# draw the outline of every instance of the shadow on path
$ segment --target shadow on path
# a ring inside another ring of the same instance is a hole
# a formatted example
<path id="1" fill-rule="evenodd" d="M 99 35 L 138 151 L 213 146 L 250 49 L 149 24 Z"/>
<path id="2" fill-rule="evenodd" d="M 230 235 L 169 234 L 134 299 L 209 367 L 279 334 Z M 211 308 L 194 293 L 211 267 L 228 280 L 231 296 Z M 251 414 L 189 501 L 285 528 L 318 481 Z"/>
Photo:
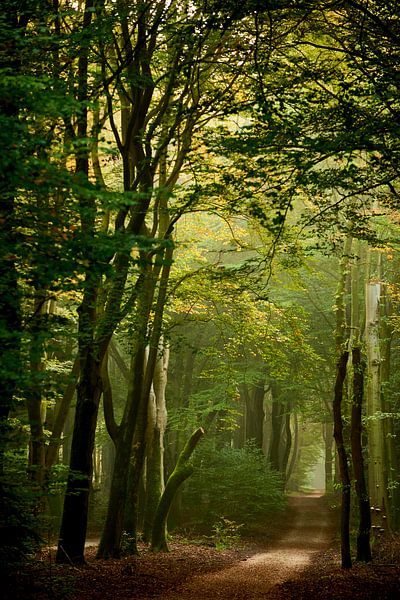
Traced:
<path id="1" fill-rule="evenodd" d="M 327 548 L 331 539 L 333 527 L 332 516 L 323 499 L 316 494 L 290 497 L 289 504 L 293 517 L 292 527 L 283 533 L 282 537 L 275 542 L 271 548 L 261 549 L 248 558 L 225 569 L 217 572 L 199 575 L 186 582 L 177 589 L 162 598 L 166 600 L 208 600 L 216 598 L 230 600 L 247 600 L 259 598 L 279 598 L 272 594 L 273 587 L 297 576 L 309 565 L 314 554 Z"/>

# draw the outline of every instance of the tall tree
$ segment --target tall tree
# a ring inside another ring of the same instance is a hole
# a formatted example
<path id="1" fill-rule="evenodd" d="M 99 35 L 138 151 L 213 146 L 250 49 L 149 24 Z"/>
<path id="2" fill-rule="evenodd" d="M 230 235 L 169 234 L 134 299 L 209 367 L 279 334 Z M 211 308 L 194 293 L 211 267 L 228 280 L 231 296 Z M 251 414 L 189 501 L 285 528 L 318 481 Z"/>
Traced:
<path id="1" fill-rule="evenodd" d="M 380 370 L 380 340 L 379 331 L 381 282 L 369 280 L 366 285 L 366 339 L 368 378 L 366 391 L 367 409 L 367 414 L 369 418 L 368 437 L 369 465 L 368 474 L 371 505 L 382 511 L 387 509 L 388 505 L 387 494 L 387 483 L 384 476 L 384 465 L 385 457 L 383 423 L 380 417 L 382 411 Z"/>
<path id="2" fill-rule="evenodd" d="M 148 399 L 161 327 L 164 295 L 172 249 L 170 238 L 174 223 L 193 200 L 192 196 L 170 208 L 169 201 L 191 148 L 192 140 L 211 118 L 230 107 L 234 85 L 241 69 L 232 69 L 228 61 L 231 56 L 230 21 L 224 18 L 217 24 L 203 15 L 201 5 L 191 8 L 185 4 L 159 2 L 153 6 L 138 3 L 133 6 L 121 1 L 114 8 L 98 5 L 89 36 L 95 39 L 102 63 L 100 78 L 106 100 L 105 111 L 122 165 L 123 190 L 111 234 L 102 238 L 96 228 L 96 204 L 89 205 L 87 219 L 91 219 L 93 250 L 100 253 L 102 243 L 111 240 L 118 248 L 117 252 L 109 242 L 100 258 L 98 254 L 86 270 L 91 292 L 83 301 L 80 317 L 89 329 L 83 339 L 90 358 L 90 369 L 80 371 L 78 390 L 85 387 L 89 400 L 84 406 L 92 406 L 90 423 L 84 425 L 92 432 L 84 439 L 80 433 L 85 419 L 78 409 L 76 414 L 71 456 L 90 455 L 93 450 L 95 418 L 101 391 L 101 367 L 112 333 L 123 318 L 133 310 L 136 328 L 132 367 L 132 376 L 125 413 L 119 429 L 114 480 L 109 513 L 105 534 L 112 541 L 112 550 L 100 548 L 100 552 L 109 555 L 119 551 L 126 482 L 117 475 L 129 462 L 134 427 L 140 440 L 136 446 L 138 457 L 134 472 L 137 479 L 143 464 Z M 92 467 L 89 462 L 76 469 L 71 459 L 71 472 L 66 497 L 58 560 L 82 561 L 88 489 L 78 483 L 80 477 L 90 481 Z M 151 340 L 149 360 L 145 373 L 143 358 L 148 334 Z M 77 511 L 81 516 L 78 536 L 72 525 Z M 153 299 L 156 312 L 154 322 L 150 322 Z M 132 290 L 126 298 L 127 281 Z M 227 76 L 227 82 L 222 82 L 221 73 Z M 223 39 L 227 42 L 226 49 L 220 44 Z M 96 160 L 96 173 L 100 163 Z M 194 32 L 196 43 L 192 43 Z"/>
<path id="3" fill-rule="evenodd" d="M 341 563 L 343 568 L 350 568 L 352 564 L 350 545 L 350 535 L 351 483 L 348 459 L 345 440 L 343 433 L 343 416 L 342 409 L 344 382 L 346 378 L 349 353 L 348 348 L 348 325 L 346 321 L 345 304 L 344 296 L 345 292 L 345 282 L 347 274 L 347 268 L 351 246 L 351 239 L 347 238 L 344 247 L 343 256 L 341 262 L 341 271 L 336 300 L 336 314 L 337 318 L 336 333 L 337 359 L 337 371 L 334 392 L 333 406 L 334 428 L 334 436 L 338 454 L 340 474 L 341 494 Z"/>
<path id="4" fill-rule="evenodd" d="M 352 372 L 352 383 L 349 387 L 352 400 L 351 413 L 351 427 L 350 436 L 354 483 L 358 501 L 359 526 L 357 540 L 357 560 L 368 562 L 372 559 L 370 541 L 371 524 L 370 501 L 366 477 L 363 450 L 363 426 L 362 422 L 364 391 L 365 360 L 362 354 L 360 333 L 361 323 L 359 294 L 360 280 L 360 261 L 363 253 L 360 249 L 360 243 L 353 239 L 352 248 L 352 263 L 350 269 L 350 295 L 351 313 L 350 324 L 351 328 L 350 341 Z"/>
<path id="5" fill-rule="evenodd" d="M 82 191 L 79 201 L 82 234 L 89 258 L 85 276 L 84 293 L 79 309 L 78 346 L 80 374 L 77 390 L 77 402 L 71 452 L 70 468 L 64 505 L 57 555 L 57 561 L 83 562 L 83 548 L 85 543 L 90 485 L 93 468 L 93 455 L 95 428 L 101 391 L 100 368 L 101 362 L 94 345 L 97 296 L 101 278 L 93 246 L 95 234 L 95 203 L 93 195 Z M 87 186 L 89 174 L 88 119 L 88 90 L 90 33 L 94 6 L 92 0 L 86 0 L 82 17 L 81 32 L 82 46 L 79 53 L 77 99 L 80 104 L 79 112 L 77 116 L 77 131 L 74 141 L 77 146 L 75 173 L 83 186 Z"/>

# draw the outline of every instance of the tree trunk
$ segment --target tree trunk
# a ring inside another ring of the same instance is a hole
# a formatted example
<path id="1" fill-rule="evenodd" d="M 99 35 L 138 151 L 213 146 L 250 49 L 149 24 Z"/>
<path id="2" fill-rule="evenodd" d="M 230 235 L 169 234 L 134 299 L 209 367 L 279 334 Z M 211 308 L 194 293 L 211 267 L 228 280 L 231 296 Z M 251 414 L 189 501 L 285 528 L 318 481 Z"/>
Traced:
<path id="1" fill-rule="evenodd" d="M 361 351 L 359 347 L 354 347 L 352 351 L 353 363 L 353 398 L 351 418 L 351 445 L 352 453 L 353 473 L 359 508 L 359 527 L 357 539 L 357 560 L 367 562 L 371 561 L 370 535 L 371 523 L 371 519 L 369 498 L 364 470 L 364 463 L 362 449 L 362 403 L 364 383 L 364 368 L 361 357 Z"/>
<path id="2" fill-rule="evenodd" d="M 70 472 L 69 473 L 57 554 L 57 562 L 84 563 L 84 550 L 86 535 L 90 489 L 93 470 L 93 455 L 98 408 L 102 390 L 100 372 L 100 366 L 90 351 L 86 355 L 81 366 L 81 378 L 77 390 L 77 402 L 71 450 Z"/>
<path id="3" fill-rule="evenodd" d="M 283 455 L 282 460 L 282 467 L 281 465 L 282 472 L 285 476 L 285 484 L 287 481 L 287 469 L 291 450 L 292 446 L 291 418 L 290 403 L 288 402 L 287 412 L 284 416 L 285 421 L 284 425 L 285 435 L 284 441 L 285 443 Z"/>
<path id="4" fill-rule="evenodd" d="M 282 405 L 279 399 L 279 391 L 278 386 L 275 382 L 271 383 L 272 397 L 272 426 L 271 439 L 269 453 L 269 460 L 272 468 L 278 471 L 281 471 L 281 448 L 283 420 L 284 418 Z"/>
<path id="5" fill-rule="evenodd" d="M 106 520 L 97 555 L 99 558 L 120 557 L 121 541 L 127 489 L 127 471 L 131 463 L 131 471 L 133 495 L 130 499 L 136 511 L 139 488 L 145 454 L 148 404 L 158 352 L 168 282 L 173 250 L 172 244 L 166 250 L 159 285 L 157 301 L 154 313 L 154 321 L 149 346 L 149 355 L 145 371 L 144 371 L 148 322 L 156 284 L 159 278 L 162 258 L 158 256 L 156 263 L 145 278 L 137 315 L 136 350 L 132 360 L 131 381 L 128 390 L 128 395 L 123 417 L 120 425 L 116 448 L 115 465 Z M 149 272 L 149 265 L 146 263 L 145 269 Z"/>
<path id="6" fill-rule="evenodd" d="M 70 408 L 72 409 L 68 412 L 63 431 L 62 450 L 62 464 L 67 466 L 70 464 L 71 454 L 71 450 L 73 430 L 75 418 L 75 408 Z"/>
<path id="7" fill-rule="evenodd" d="M 115 419 L 112 389 L 111 382 L 109 376 L 109 353 L 106 351 L 102 365 L 101 373 L 103 393 L 103 407 L 104 419 L 107 431 L 112 441 L 115 443 L 118 437 L 119 427 Z"/>
<path id="8" fill-rule="evenodd" d="M 376 282 L 366 284 L 366 343 L 368 372 L 367 393 L 368 438 L 369 460 L 368 476 L 371 505 L 383 512 L 387 507 L 387 493 L 384 475 L 384 445 L 382 420 L 379 415 L 382 411 L 380 372 L 379 306 L 381 291 L 381 283 Z"/>
<path id="9" fill-rule="evenodd" d="M 77 378 L 79 374 L 79 357 L 76 357 L 73 366 L 70 377 L 70 380 L 64 392 L 62 399 L 57 407 L 50 439 L 46 451 L 46 455 L 45 459 L 46 463 L 46 468 L 49 469 L 55 464 L 61 443 L 61 437 L 63 433 L 74 394 L 75 394 L 77 382 Z"/>
<path id="10" fill-rule="evenodd" d="M 325 493 L 331 493 L 333 490 L 333 447 L 332 449 L 333 441 L 333 424 L 329 417 L 324 424 L 324 436 L 325 458 Z"/>
<path id="11" fill-rule="evenodd" d="M 385 476 L 390 492 L 388 496 L 387 519 L 387 524 L 389 529 L 398 529 L 400 525 L 400 498 L 399 465 L 397 454 L 396 441 L 396 435 L 394 425 L 395 402 L 388 392 L 388 388 L 390 379 L 391 363 L 391 347 L 393 334 L 390 317 L 392 313 L 392 309 L 387 285 L 383 285 L 380 305 L 381 311 L 380 327 L 381 351 L 380 377 L 381 383 L 382 409 L 386 416 L 383 422 L 383 429 L 385 445 Z"/>
<path id="12" fill-rule="evenodd" d="M 164 489 L 164 436 L 167 420 L 165 391 L 167 382 L 167 377 L 169 357 L 169 349 L 162 344 L 160 350 L 161 354 L 158 358 L 154 372 L 153 387 L 153 393 L 149 405 L 149 412 L 147 440 L 146 467 L 146 489 L 144 523 L 144 538 L 147 542 L 150 540 L 154 517 L 159 500 Z"/>
<path id="13" fill-rule="evenodd" d="M 45 290 L 38 290 L 34 307 L 34 314 L 31 320 L 30 371 L 31 380 L 27 396 L 27 408 L 31 434 L 30 438 L 29 459 L 29 471 L 32 482 L 37 486 L 38 490 L 43 490 L 45 475 L 45 458 L 44 415 L 45 410 L 42 393 L 45 352 L 43 332 L 44 316 L 47 311 L 47 303 L 45 299 Z"/>
<path id="14" fill-rule="evenodd" d="M 145 358 L 145 339 L 137 340 L 135 354 L 132 360 L 131 379 L 128 391 L 128 397 L 115 445 L 115 459 L 106 519 L 97 554 L 98 558 L 120 557 L 124 515 L 126 499 L 129 468 L 131 458 L 133 437 L 137 416 L 138 405 L 137 396 L 141 395 L 143 388 L 143 365 Z"/>
<path id="15" fill-rule="evenodd" d="M 353 240 L 353 262 L 351 268 L 351 325 L 350 342 L 352 361 L 352 381 L 349 381 L 349 395 L 352 399 L 351 414 L 351 429 L 350 436 L 353 470 L 353 476 L 358 503 L 358 515 L 359 523 L 357 541 L 357 560 L 367 562 L 371 560 L 370 536 L 371 524 L 371 518 L 369 498 L 366 482 L 362 445 L 362 407 L 364 391 L 364 375 L 365 365 L 362 359 L 360 344 L 360 304 L 359 300 L 360 268 L 360 246 L 359 241 Z"/>
<path id="16" fill-rule="evenodd" d="M 346 286 L 348 282 L 348 269 L 349 257 L 351 250 L 352 240 L 349 236 L 345 241 L 342 258 L 340 262 L 340 277 L 335 300 L 336 322 L 335 337 L 337 362 L 333 404 L 332 408 L 334 427 L 334 437 L 336 444 L 341 490 L 341 559 L 343 568 L 350 568 L 352 564 L 351 556 L 349 527 L 351 504 L 351 485 L 347 455 L 343 432 L 342 404 L 343 398 L 343 389 L 346 377 L 349 353 L 347 349 L 348 343 L 348 323 L 346 317 L 348 313 L 344 299 Z"/>
<path id="17" fill-rule="evenodd" d="M 107 439 L 102 448 L 101 476 L 102 496 L 107 499 L 110 491 L 112 474 L 114 466 L 115 452 L 115 446 L 111 440 Z"/>
<path id="18" fill-rule="evenodd" d="M 163 269 L 161 274 L 157 302 L 154 311 L 154 320 L 153 327 L 149 342 L 148 355 L 143 381 L 142 395 L 139 398 L 139 403 L 137 417 L 135 425 L 134 442 L 132 447 L 131 462 L 131 506 L 133 513 L 131 520 L 134 525 L 132 533 L 135 540 L 137 536 L 137 523 L 141 482 L 143 481 L 142 475 L 144 466 L 147 447 L 147 441 L 146 436 L 148 424 L 148 408 L 151 389 L 152 388 L 159 350 L 164 309 L 170 269 L 172 259 L 173 247 L 171 246 L 166 249 Z"/>
<path id="19" fill-rule="evenodd" d="M 84 550 L 86 535 L 90 487 L 93 468 L 93 450 L 98 407 L 101 394 L 100 361 L 95 349 L 94 338 L 95 334 L 97 294 L 100 282 L 100 277 L 97 265 L 92 257 L 90 267 L 86 270 L 84 296 L 78 311 L 79 315 L 78 332 L 78 348 L 80 364 L 80 379 L 77 389 L 77 402 L 71 450 L 71 460 L 66 492 L 56 560 L 61 562 L 84 563 Z M 76 152 L 76 177 L 87 185 L 89 177 L 88 119 L 88 86 L 89 46 L 88 42 L 93 13 L 93 0 L 86 0 L 82 23 L 82 33 L 88 38 L 79 55 L 77 75 L 78 79 L 77 92 L 77 99 L 80 104 L 77 120 L 77 138 L 80 143 Z M 94 244 L 95 228 L 95 201 L 89 192 L 79 198 L 80 208 L 81 230 L 87 246 L 88 255 L 95 256 Z"/>
<path id="20" fill-rule="evenodd" d="M 198 443 L 204 434 L 204 430 L 200 427 L 192 435 L 181 452 L 174 470 L 168 479 L 165 489 L 158 505 L 154 520 L 151 545 L 152 551 L 168 551 L 167 538 L 167 521 L 170 508 L 177 491 L 184 481 L 190 477 L 194 470 L 194 468 L 189 461 Z"/>
<path id="21" fill-rule="evenodd" d="M 254 385 L 246 395 L 246 417 L 245 421 L 246 425 L 246 440 L 254 440 L 255 444 L 258 448 L 262 449 L 263 441 L 264 406 L 264 381 L 262 380 Z"/>
<path id="22" fill-rule="evenodd" d="M 352 564 L 350 548 L 350 541 L 349 526 L 351 502 L 351 484 L 349 472 L 347 454 L 344 441 L 343 432 L 342 409 L 343 387 L 346 376 L 347 363 L 349 352 L 343 351 L 338 361 L 333 405 L 334 427 L 334 436 L 338 454 L 341 485 L 341 563 L 343 568 L 350 568 Z"/>
<path id="23" fill-rule="evenodd" d="M 294 427 L 293 436 L 292 451 L 290 459 L 286 473 L 286 483 L 288 483 L 298 461 L 299 455 L 299 449 L 300 445 L 299 436 L 299 430 L 298 415 L 294 412 Z"/>

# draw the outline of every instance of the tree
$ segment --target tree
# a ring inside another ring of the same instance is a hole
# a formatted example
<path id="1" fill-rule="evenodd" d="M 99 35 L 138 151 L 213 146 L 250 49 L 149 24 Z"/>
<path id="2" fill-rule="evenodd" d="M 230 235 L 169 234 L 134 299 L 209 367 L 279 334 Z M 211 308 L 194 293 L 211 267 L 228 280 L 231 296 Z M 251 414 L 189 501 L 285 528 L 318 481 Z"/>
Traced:
<path id="1" fill-rule="evenodd" d="M 0 52 L 3 59 L 0 110 L 2 146 L 0 191 L 1 263 L 0 269 L 1 405 L 1 466 L 5 484 L 10 471 L 8 445 L 10 434 L 28 423 L 30 434 L 19 441 L 23 465 L 36 492 L 48 493 L 75 387 L 77 399 L 70 465 L 57 560 L 83 562 L 91 487 L 99 482 L 99 442 L 95 445 L 99 403 L 103 395 L 107 426 L 115 445 L 115 468 L 100 556 L 119 556 L 126 512 L 135 538 L 138 511 L 145 512 L 138 499 L 141 480 L 147 484 L 146 536 L 150 530 L 162 484 L 162 456 L 166 399 L 170 401 L 168 470 L 172 470 L 182 443 L 199 424 L 208 428 L 217 452 L 229 444 L 241 451 L 253 439 L 286 481 L 298 461 L 301 421 L 324 421 L 328 486 L 332 411 L 328 407 L 328 381 L 333 381 L 333 328 L 319 300 L 304 290 L 312 279 L 309 255 L 323 269 L 320 251 L 332 253 L 350 234 L 388 252 L 398 231 L 383 233 L 381 225 L 398 219 L 398 75 L 399 21 L 393 2 L 275 3 L 168 2 L 87 1 L 74 7 L 64 0 L 49 5 L 41 2 L 8 3 L 0 18 Z M 364 386 L 368 405 L 369 480 L 375 508 L 397 510 L 396 352 L 390 345 L 398 330 L 388 301 L 395 302 L 395 287 L 379 269 L 367 277 L 365 341 L 368 361 L 363 385 L 362 327 L 357 313 L 363 296 L 353 260 L 352 277 L 343 273 L 338 297 L 337 366 L 334 407 L 336 437 L 341 458 L 344 508 L 343 565 L 351 563 L 347 525 L 350 489 L 343 421 L 345 390 L 352 405 L 352 458 L 360 511 L 358 557 L 369 561 L 369 511 L 365 486 L 361 429 Z M 129 346 L 130 368 L 122 367 L 127 388 L 113 405 L 113 335 Z M 169 389 L 160 373 L 162 339 L 172 352 Z M 185 227 L 190 229 L 195 253 L 188 255 Z M 154 419 L 156 399 L 164 419 Z M 164 529 L 170 501 L 159 520 Z M 351 291 L 351 306 L 343 299 Z"/>
<path id="2" fill-rule="evenodd" d="M 132 353 L 131 378 L 124 415 L 119 428 L 116 446 L 116 459 L 107 520 L 99 550 L 99 556 L 115 556 L 119 555 L 126 493 L 125 471 L 131 458 L 133 495 L 137 497 L 145 454 L 149 396 L 154 375 L 173 249 L 171 234 L 175 223 L 183 212 L 192 209 L 193 199 L 189 193 L 183 205 L 170 203 L 171 196 L 187 159 L 193 139 L 211 118 L 230 106 L 232 89 L 240 71 L 230 70 L 221 43 L 226 38 L 228 53 L 231 42 L 227 23 L 218 28 L 202 14 L 200 5 L 192 11 L 186 6 L 160 4 L 153 10 L 149 7 L 137 6 L 134 36 L 131 30 L 132 16 L 129 9 L 121 4 L 118 16 L 121 26 L 122 37 L 114 36 L 118 46 L 115 56 L 124 77 L 118 75 L 115 96 L 107 78 L 103 78 L 108 105 L 108 116 L 122 160 L 125 194 L 137 189 L 140 193 L 138 203 L 120 214 L 121 224 L 131 214 L 126 233 L 140 235 L 141 243 L 156 249 L 139 251 L 140 258 L 136 278 L 138 297 L 135 315 L 135 339 Z M 116 102 L 121 109 L 121 135 L 114 119 L 112 108 Z M 144 369 L 144 353 L 149 341 L 149 356 Z M 196 44 L 188 43 L 194 32 L 199 33 Z M 229 85 L 222 81 L 221 72 L 228 76 Z M 105 58 L 107 47 L 102 47 L 102 53 Z"/>
<path id="3" fill-rule="evenodd" d="M 197 445 L 204 433 L 203 429 L 199 428 L 190 437 L 179 456 L 176 466 L 174 470 L 169 477 L 164 490 L 161 496 L 154 517 L 154 522 L 152 530 L 152 534 L 151 547 L 153 551 L 168 551 L 167 538 L 167 519 L 171 505 L 178 490 L 184 481 L 190 477 L 194 470 L 193 466 L 189 461 Z"/>
<path id="4" fill-rule="evenodd" d="M 74 185 L 65 166 L 65 154 L 57 137 L 62 115 L 68 118 L 72 106 L 65 99 L 63 82 L 59 78 L 57 51 L 60 41 L 53 10 L 48 4 L 25 2 L 19 3 L 9 2 L 1 15 L 2 93 L 1 119 L 4 147 L 9 149 L 2 154 L 1 175 L 1 238 L 2 264 L 0 276 L 2 311 L 0 332 L 3 352 L 1 371 L 2 405 L 1 409 L 2 431 L 1 456 L 7 444 L 15 422 L 23 423 L 24 415 L 21 400 L 25 400 L 30 431 L 29 469 L 31 482 L 35 487 L 36 499 L 45 489 L 44 452 L 45 448 L 44 427 L 45 399 L 50 387 L 44 367 L 46 353 L 51 335 L 50 329 L 56 322 L 50 305 L 56 294 L 67 288 L 63 281 L 74 277 L 80 269 L 74 257 L 76 247 L 69 235 L 69 227 L 75 222 L 73 201 L 68 205 L 62 201 L 73 193 Z M 49 52 L 54 59 L 53 63 L 43 59 Z"/>
<path id="5" fill-rule="evenodd" d="M 328 7 L 317 2 L 310 4 L 303 13 L 303 20 L 292 26 L 290 41 L 287 45 L 273 46 L 282 24 L 273 12 L 265 22 L 259 21 L 257 50 L 255 95 L 258 101 L 252 123 L 238 138 L 238 144 L 276 177 L 276 204 L 280 220 L 286 219 L 289 209 L 301 203 L 306 205 L 302 215 L 303 228 L 314 233 L 317 248 L 335 248 L 349 232 L 356 237 L 378 244 L 377 215 L 389 214 L 387 207 L 398 207 L 398 135 L 398 82 L 392 59 L 397 56 L 399 20 L 390 3 L 373 2 L 368 5 L 356 2 L 345 2 Z M 337 421 L 336 436 L 342 455 L 342 485 L 350 492 L 350 480 L 345 466 L 344 441 Z M 338 370 L 335 400 L 336 417 L 340 420 L 341 391 L 347 370 L 342 365 Z M 380 396 L 379 370 L 374 361 L 370 360 L 371 375 L 368 379 L 368 389 Z M 359 373 L 355 374 L 355 385 L 354 441 L 357 436 L 356 427 L 362 394 Z M 348 531 L 343 531 L 343 562 L 346 567 L 351 564 Z M 357 485 L 361 504 L 365 499 L 365 490 L 361 491 L 364 467 L 357 465 Z M 383 446 L 376 444 L 371 436 L 371 455 L 383 460 Z M 364 534 L 368 529 L 368 506 L 361 510 L 364 520 Z M 374 344 L 368 344 L 369 351 L 379 352 L 376 338 Z M 362 456 L 360 449 L 353 446 L 355 461 Z M 374 489 L 387 490 L 383 481 L 373 485 Z M 378 419 L 373 418 L 370 429 L 379 429 Z M 267 76 L 272 63 L 275 68 L 274 77 Z M 346 496 L 346 520 L 349 513 L 349 502 Z M 374 415 L 383 409 L 375 403 Z M 368 325 L 367 340 L 371 329 Z M 369 560 L 367 549 L 364 555 Z"/>
<path id="6" fill-rule="evenodd" d="M 334 426 L 334 436 L 338 454 L 341 490 L 341 563 L 343 568 L 350 568 L 352 564 L 350 546 L 350 515 L 351 483 L 347 452 L 343 432 L 342 404 L 344 383 L 346 376 L 349 353 L 348 348 L 348 339 L 344 297 L 345 289 L 346 270 L 348 262 L 348 257 L 351 247 L 351 240 L 347 238 L 344 248 L 341 269 L 341 275 L 338 287 L 336 305 L 337 324 L 336 329 L 337 363 L 337 371 L 334 392 L 333 406 Z"/>
<path id="7" fill-rule="evenodd" d="M 83 562 L 83 551 L 86 535 L 89 493 L 93 468 L 93 453 L 95 429 L 101 392 L 100 370 L 105 351 L 99 355 L 94 345 L 97 297 L 101 279 L 101 275 L 94 249 L 96 205 L 94 195 L 83 190 L 79 198 L 79 206 L 82 234 L 85 241 L 89 259 L 85 277 L 83 298 L 78 311 L 79 317 L 78 346 L 80 375 L 77 390 L 77 403 L 71 451 L 71 459 L 57 554 L 57 561 Z M 88 111 L 87 104 L 89 96 L 88 88 L 89 50 L 94 3 L 90 0 L 86 0 L 82 17 L 81 31 L 82 41 L 78 62 L 78 76 L 77 97 L 80 107 L 77 117 L 77 135 L 73 134 L 74 141 L 77 146 L 75 172 L 77 177 L 84 186 L 88 186 L 89 171 L 88 122 Z"/>

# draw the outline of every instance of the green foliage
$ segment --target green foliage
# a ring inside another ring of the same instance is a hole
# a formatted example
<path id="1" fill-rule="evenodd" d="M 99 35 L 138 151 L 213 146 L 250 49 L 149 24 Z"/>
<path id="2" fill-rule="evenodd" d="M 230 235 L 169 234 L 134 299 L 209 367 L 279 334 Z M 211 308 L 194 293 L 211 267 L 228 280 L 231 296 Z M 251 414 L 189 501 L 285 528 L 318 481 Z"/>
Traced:
<path id="1" fill-rule="evenodd" d="M 0 526 L 0 572 L 6 570 L 8 565 L 13 563 L 20 562 L 37 549 L 40 539 L 37 533 L 37 523 L 33 513 L 33 502 L 34 498 L 28 491 L 9 485 L 9 486 L 2 484 L 0 487 L 0 511 L 1 515 Z"/>
<path id="2" fill-rule="evenodd" d="M 284 505 L 283 483 L 279 474 L 271 470 L 261 451 L 249 443 L 242 449 L 235 449 L 228 447 L 216 450 L 210 442 L 204 444 L 196 453 L 194 460 L 195 472 L 186 484 L 183 496 L 183 505 L 182 524 L 204 529 L 225 519 L 225 528 L 231 522 L 242 523 L 245 528 L 260 521 L 264 522 L 275 512 L 283 509 Z M 224 528 L 220 524 L 221 532 Z"/>
<path id="3" fill-rule="evenodd" d="M 213 533 L 211 538 L 217 550 L 223 550 L 237 545 L 240 539 L 240 530 L 244 525 L 238 524 L 234 521 L 230 520 L 225 517 L 221 517 L 213 526 Z"/>
<path id="4" fill-rule="evenodd" d="M 40 500 L 37 490 L 33 489 L 26 474 L 24 457 L 21 451 L 6 451 L 4 458 L 6 465 L 0 477 L 0 575 L 5 573 L 11 565 L 21 562 L 36 550 L 41 540 L 38 534 L 39 524 L 36 514 L 37 505 Z M 14 445 L 18 441 L 14 439 Z"/>
<path id="5" fill-rule="evenodd" d="M 47 487 L 47 492 L 49 496 L 59 497 L 62 496 L 65 491 L 68 474 L 69 471 L 68 466 L 61 463 L 54 465 L 51 470 L 48 476 Z"/>
<path id="6" fill-rule="evenodd" d="M 0 16 L 0 144 L 4 150 L 0 156 L 0 251 L 3 267 L 0 273 L 0 316 L 2 416 L 19 409 L 31 391 L 48 410 L 63 395 L 72 353 L 76 310 L 91 277 L 99 277 L 100 292 L 95 310 L 103 321 L 94 325 L 98 337 L 115 327 L 124 314 L 129 335 L 137 319 L 126 314 L 133 308 L 138 272 L 153 263 L 157 250 L 165 245 L 162 223 L 169 214 L 171 229 L 184 212 L 190 237 L 181 223 L 175 229 L 179 248 L 173 274 L 171 330 L 181 328 L 193 355 L 178 356 L 168 395 L 177 404 L 169 410 L 172 435 L 214 419 L 225 433 L 235 428 L 240 416 L 241 387 L 277 379 L 286 398 L 311 421 L 330 392 L 326 383 L 332 376 L 329 276 L 318 286 L 310 272 L 297 273 L 297 290 L 291 286 L 289 269 L 299 269 L 306 254 L 297 235 L 305 228 L 312 232 L 311 247 L 332 247 L 347 233 L 373 240 L 375 234 L 369 223 L 380 223 L 372 208 L 376 197 L 385 207 L 398 208 L 399 120 L 398 69 L 400 36 L 396 2 L 344 3 L 324 7 L 323 3 L 269 1 L 265 14 L 256 0 L 179 3 L 142 6 L 148 28 L 149 56 L 140 58 L 140 4 L 96 3 L 89 28 L 83 24 L 83 6 L 9 1 Z M 195 459 L 197 470 L 184 492 L 186 520 L 200 524 L 215 522 L 214 535 L 221 545 L 236 537 L 236 522 L 255 522 L 283 505 L 282 482 L 252 445 L 242 450 L 204 446 Z M 15 532 L 2 554 L 15 561 L 26 556 L 35 540 L 34 509 L 38 500 L 25 479 L 27 438 L 18 439 L 19 453 L 10 451 L 6 434 L 1 457 L 8 470 L 1 486 L 5 501 L 3 532 Z M 130 101 L 130 116 L 143 113 L 144 121 L 134 124 L 135 144 L 144 145 L 125 173 L 118 138 L 111 142 L 112 115 L 121 114 L 121 102 Z M 76 159 L 97 149 L 101 175 L 96 175 L 92 156 L 89 179 L 75 174 Z M 315 458 L 317 446 L 306 440 L 295 483 L 302 482 Z M 46 492 L 57 499 L 66 485 L 63 467 L 54 468 Z M 151 204 L 141 236 L 127 225 L 128 216 L 145 211 L 148 198 Z M 68 320 L 56 315 L 39 315 L 38 307 L 51 300 L 68 310 Z M 114 382 L 115 417 L 121 420 L 126 381 Z M 80 61 L 89 47 L 87 91 L 81 89 Z M 398 415 L 398 382 L 395 374 L 387 389 Z M 245 89 L 241 72 L 250 56 L 255 60 Z M 87 109 L 90 113 L 88 130 L 79 135 L 79 122 Z M 98 427 L 98 444 L 106 435 L 104 426 Z M 283 234 L 283 225 L 290 221 L 291 232 Z M 115 312 L 103 313 L 108 300 Z M 277 264 L 284 274 L 270 275 Z M 113 258 L 126 257 L 126 268 Z M 173 183 L 182 169 L 178 191 Z M 131 43 L 138 63 L 131 63 Z M 385 418 L 393 413 L 384 411 L 375 417 Z M 124 40 L 123 23 L 130 37 Z M 398 364 L 398 349 L 391 360 Z"/>
<path id="7" fill-rule="evenodd" d="M 126 531 L 124 531 L 122 535 L 121 546 L 121 553 L 123 556 L 126 555 L 131 555 L 137 552 L 137 546 L 136 539 L 133 535 Z"/>
<path id="8" fill-rule="evenodd" d="M 307 421 L 307 406 L 304 410 L 305 420 L 301 423 L 300 440 L 300 450 L 296 466 L 289 480 L 287 487 L 287 491 L 297 491 L 309 489 L 310 483 L 310 477 L 316 465 L 322 460 L 323 450 L 321 446 L 322 442 L 319 433 L 321 429 L 321 424 L 317 423 L 318 417 L 317 409 L 314 402 L 313 404 L 314 409 L 313 422 L 310 414 Z"/>

